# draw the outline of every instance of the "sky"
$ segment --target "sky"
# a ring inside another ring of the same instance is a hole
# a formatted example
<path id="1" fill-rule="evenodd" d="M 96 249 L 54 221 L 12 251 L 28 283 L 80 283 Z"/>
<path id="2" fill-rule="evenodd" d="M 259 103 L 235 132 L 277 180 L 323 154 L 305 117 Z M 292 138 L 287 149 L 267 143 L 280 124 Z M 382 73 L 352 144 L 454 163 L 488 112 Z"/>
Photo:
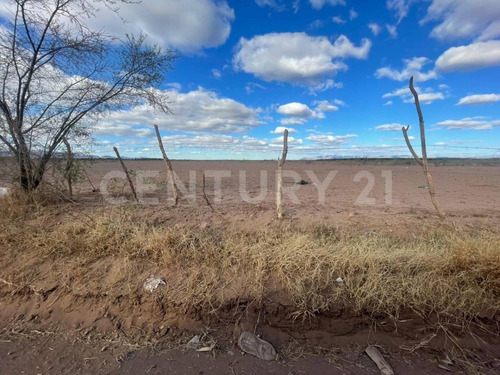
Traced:
<path id="1" fill-rule="evenodd" d="M 112 147 L 117 146 L 124 157 L 161 157 L 152 126 L 158 123 L 167 153 L 173 159 L 275 159 L 280 155 L 284 128 L 289 130 L 289 160 L 323 156 L 344 157 L 377 157 L 410 156 L 400 130 L 403 125 L 411 125 L 409 134 L 416 149 L 420 147 L 418 118 L 408 84 L 410 76 L 414 77 L 425 121 L 429 157 L 500 157 L 500 0 L 492 0 L 226 0 L 143 0 L 141 4 L 122 4 L 119 17 L 103 9 L 90 25 L 117 36 L 143 31 L 148 37 L 148 42 L 179 51 L 181 55 L 160 88 L 170 98 L 172 114 L 159 113 L 144 105 L 111 113 L 98 123 L 94 132 L 95 144 L 91 153 L 98 155 L 113 155 Z"/>

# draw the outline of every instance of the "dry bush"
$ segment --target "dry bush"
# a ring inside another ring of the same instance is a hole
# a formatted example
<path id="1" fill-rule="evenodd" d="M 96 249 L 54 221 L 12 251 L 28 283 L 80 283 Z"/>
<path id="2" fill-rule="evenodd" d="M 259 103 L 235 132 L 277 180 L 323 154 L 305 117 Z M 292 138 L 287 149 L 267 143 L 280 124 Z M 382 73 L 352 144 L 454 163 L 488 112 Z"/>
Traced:
<path id="1" fill-rule="evenodd" d="M 376 236 L 344 231 L 324 224 L 307 229 L 269 228 L 251 232 L 219 228 L 195 229 L 179 226 L 164 227 L 149 225 L 135 218 L 133 209 L 121 208 L 99 212 L 91 216 L 80 215 L 78 220 L 56 221 L 33 217 L 20 223 L 4 217 L 1 221 L 0 246 L 5 250 L 0 262 L 4 271 L 3 278 L 18 285 L 27 278 L 25 273 L 46 262 L 55 267 L 60 263 L 65 275 L 59 279 L 74 292 L 125 296 L 124 284 L 131 296 L 139 293 L 145 276 L 152 270 L 168 280 L 162 298 L 168 303 L 185 310 L 193 307 L 215 311 L 235 298 L 262 301 L 273 292 L 285 292 L 298 316 L 343 309 L 359 314 L 389 314 L 397 316 L 403 312 L 413 311 L 426 317 L 433 313 L 449 314 L 461 320 L 500 310 L 500 253 L 500 237 L 493 232 L 465 233 L 446 227 L 429 233 L 416 235 L 410 239 L 391 234 L 380 234 Z M 16 253 L 30 259 L 15 267 L 4 267 Z M 339 276 L 345 281 L 341 285 L 335 281 Z"/>

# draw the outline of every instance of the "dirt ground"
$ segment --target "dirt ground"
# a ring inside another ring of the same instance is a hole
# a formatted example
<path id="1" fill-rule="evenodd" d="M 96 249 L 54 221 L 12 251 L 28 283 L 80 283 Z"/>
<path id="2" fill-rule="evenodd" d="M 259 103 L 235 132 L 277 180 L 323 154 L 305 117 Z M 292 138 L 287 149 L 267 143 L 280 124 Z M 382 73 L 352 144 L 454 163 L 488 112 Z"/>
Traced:
<path id="1" fill-rule="evenodd" d="M 208 353 L 187 349 L 185 345 L 194 334 L 207 331 L 206 321 L 191 321 L 171 317 L 163 333 L 141 332 L 139 314 L 150 306 L 136 306 L 127 328 L 137 327 L 134 332 L 121 326 L 125 324 L 103 314 L 104 304 L 110 303 L 104 296 L 78 301 L 79 309 L 67 309 L 65 297 L 47 284 L 44 291 L 17 290 L 15 294 L 3 293 L 4 304 L 0 309 L 0 374 L 302 374 L 379 374 L 375 365 L 363 352 L 367 344 L 377 345 L 398 374 L 495 373 L 500 369 L 499 315 L 465 337 L 460 336 L 460 327 L 452 332 L 440 328 L 437 322 L 423 322 L 413 314 L 398 319 L 334 316 L 321 317 L 318 321 L 292 325 L 290 320 L 280 323 L 260 316 L 257 309 L 236 324 L 230 319 L 231 309 L 217 323 L 218 330 L 208 335 L 218 346 Z M 275 162 L 197 161 L 174 161 L 173 166 L 182 184 L 180 204 L 173 208 L 163 161 L 124 160 L 144 202 L 136 211 L 148 223 L 172 226 L 176 224 L 197 227 L 230 227 L 256 230 L 270 226 L 291 225 L 302 227 L 324 222 L 361 231 L 411 234 L 431 227 L 439 222 L 431 205 L 424 175 L 417 165 L 374 165 L 319 161 L 290 161 L 285 164 L 285 189 L 283 201 L 285 220 L 279 223 L 275 213 Z M 441 166 L 431 166 L 438 198 L 452 226 L 472 229 L 485 229 L 497 233 L 500 226 L 500 166 Z M 123 196 L 131 201 L 132 195 L 126 181 L 120 177 L 108 184 L 108 193 L 103 193 L 110 172 L 121 172 L 118 161 L 100 161 L 86 168 L 94 188 L 86 178 L 75 187 L 74 203 L 68 208 L 86 214 Z M 281 358 L 275 362 L 265 362 L 241 353 L 234 339 L 242 329 L 253 331 L 261 318 L 258 333 L 277 348 Z M 205 192 L 213 211 L 203 197 L 202 170 L 206 176 Z M 470 367 L 463 358 L 474 359 L 475 365 L 482 363 L 480 370 Z M 331 180 L 325 187 L 323 200 L 320 193 L 321 185 L 329 176 Z M 148 171 L 144 180 L 149 187 L 139 187 L 143 172 Z M 487 342 L 480 335 L 485 326 L 489 330 Z M 8 186 L 8 179 L 3 175 L 2 183 Z M 51 310 L 50 319 L 42 312 Z M 302 185 L 296 183 L 301 179 L 309 183 Z M 125 307 L 114 301 L 118 309 Z"/>
<path id="2" fill-rule="evenodd" d="M 427 181 L 419 165 L 355 165 L 332 161 L 288 161 L 284 169 L 284 213 L 288 220 L 305 225 L 317 222 L 327 222 L 343 225 L 361 224 L 361 226 L 391 230 L 401 226 L 411 227 L 415 221 L 436 216 L 426 188 Z M 142 161 L 126 160 L 127 168 L 135 172 L 134 182 L 140 170 L 159 174 L 157 178 L 143 180 L 154 184 L 149 185 L 152 190 L 143 189 L 146 205 L 153 207 L 148 211 L 148 218 L 175 222 L 196 223 L 215 220 L 218 215 L 223 216 L 225 221 L 237 226 L 248 227 L 267 225 L 275 221 L 275 182 L 276 162 L 232 161 L 173 161 L 173 167 L 181 182 L 188 191 L 181 195 L 181 205 L 173 210 L 168 208 L 172 205 L 170 189 L 163 161 Z M 500 223 L 500 166 L 439 166 L 431 168 L 439 201 L 451 220 L 465 225 L 498 227 Z M 104 177 L 111 171 L 122 171 L 118 161 L 99 161 L 88 169 L 90 177 L 96 187 L 100 188 Z M 90 204 L 102 204 L 106 202 L 101 194 L 92 193 L 89 183 L 82 182 L 80 188 L 86 202 Z M 206 175 L 206 193 L 217 214 L 213 216 L 202 195 L 202 170 Z M 121 179 L 117 185 L 122 188 L 114 191 L 119 195 L 122 190 L 130 200 L 131 196 L 126 180 Z M 216 185 L 215 175 L 219 176 L 220 190 Z M 304 179 L 308 185 L 295 184 Z M 324 188 L 324 198 L 320 193 L 322 183 Z"/>

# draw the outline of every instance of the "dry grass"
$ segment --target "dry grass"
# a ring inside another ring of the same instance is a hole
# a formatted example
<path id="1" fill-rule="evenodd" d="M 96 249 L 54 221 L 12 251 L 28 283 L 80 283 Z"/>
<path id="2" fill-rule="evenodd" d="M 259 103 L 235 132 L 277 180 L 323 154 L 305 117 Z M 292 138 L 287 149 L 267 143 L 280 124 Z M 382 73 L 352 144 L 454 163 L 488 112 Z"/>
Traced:
<path id="1" fill-rule="evenodd" d="M 219 228 L 196 229 L 179 226 L 153 226 L 137 221 L 133 207 L 108 209 L 89 215 L 61 215 L 61 211 L 38 206 L 29 210 L 6 197 L 0 201 L 0 246 L 3 250 L 0 259 L 1 278 L 15 285 L 22 285 L 33 279 L 40 280 L 54 278 L 76 294 L 111 295 L 137 295 L 147 274 L 152 272 L 168 281 L 161 297 L 167 302 L 185 310 L 194 307 L 216 311 L 234 298 L 261 301 L 277 290 L 288 297 L 297 314 L 303 316 L 334 309 L 347 309 L 355 313 L 397 315 L 410 310 L 425 316 L 436 313 L 452 315 L 460 320 L 500 311 L 500 235 L 491 232 L 465 233 L 448 227 L 424 234 L 402 237 L 386 234 L 368 236 L 364 233 L 355 233 L 324 225 L 307 229 L 273 228 L 250 232 Z M 336 283 L 338 276 L 344 280 L 343 285 Z"/>

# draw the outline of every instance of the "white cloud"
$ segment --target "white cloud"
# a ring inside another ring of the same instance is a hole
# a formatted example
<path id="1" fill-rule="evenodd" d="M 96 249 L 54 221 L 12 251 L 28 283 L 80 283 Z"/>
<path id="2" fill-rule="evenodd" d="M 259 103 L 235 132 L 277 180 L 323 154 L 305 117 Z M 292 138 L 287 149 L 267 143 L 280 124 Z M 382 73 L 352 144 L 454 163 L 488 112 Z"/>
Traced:
<path id="1" fill-rule="evenodd" d="M 282 136 L 274 138 L 269 141 L 269 146 L 274 147 L 272 146 L 277 146 L 282 147 L 283 143 L 283 139 L 284 137 L 282 134 Z M 303 140 L 292 137 L 288 137 L 288 145 L 301 145 L 303 144 Z"/>
<path id="2" fill-rule="evenodd" d="M 443 100 L 446 96 L 441 92 L 437 92 L 433 90 L 435 89 L 430 88 L 422 89 L 418 87 L 415 87 L 416 92 L 417 91 L 420 103 L 425 104 L 429 104 L 436 100 Z M 414 103 L 414 99 L 408 87 L 403 87 L 390 93 L 387 93 L 382 96 L 382 98 L 386 98 L 399 97 L 406 103 Z"/>
<path id="3" fill-rule="evenodd" d="M 315 101 L 313 104 L 317 107 L 313 110 L 305 104 L 297 102 L 293 102 L 277 107 L 277 113 L 288 117 L 280 120 L 282 125 L 299 125 L 303 124 L 312 118 L 321 119 L 325 118 L 325 112 L 335 112 L 339 110 L 338 106 L 331 103 L 328 101 L 325 100 L 321 101 Z M 342 101 L 337 101 L 343 103 Z"/>
<path id="4" fill-rule="evenodd" d="M 376 23 L 372 23 L 368 24 L 368 26 L 369 30 L 370 29 L 374 36 L 377 36 L 380 32 L 381 31 L 381 27 Z"/>
<path id="5" fill-rule="evenodd" d="M 482 94 L 478 95 L 472 95 L 466 96 L 460 99 L 457 105 L 476 105 L 500 102 L 500 94 Z"/>
<path id="6" fill-rule="evenodd" d="M 280 123 L 285 126 L 292 125 L 302 125 L 308 120 L 304 118 L 290 117 L 288 118 L 284 118 L 280 120 Z"/>
<path id="7" fill-rule="evenodd" d="M 283 127 L 279 126 L 281 127 L 276 127 L 275 130 L 269 132 L 272 134 L 283 134 L 285 130 L 288 130 L 289 133 L 297 133 L 297 131 L 295 129 L 287 127 Z"/>
<path id="8" fill-rule="evenodd" d="M 313 37 L 301 32 L 299 33 L 273 33 L 257 36 L 248 40 L 244 38 L 240 39 L 233 61 L 235 69 L 250 73 L 266 81 L 277 81 L 295 84 L 318 85 L 325 76 L 333 76 L 339 71 L 348 69 L 346 64 L 340 60 L 350 57 L 358 59 L 366 59 L 371 47 L 371 40 L 363 39 L 360 46 L 356 46 L 344 35 L 339 36 L 333 44 L 325 36 Z"/>
<path id="9" fill-rule="evenodd" d="M 283 115 L 302 118 L 310 118 L 315 116 L 314 112 L 305 104 L 296 102 L 292 102 L 287 104 L 279 106 L 277 110 L 278 113 Z"/>
<path id="10" fill-rule="evenodd" d="M 264 89 L 266 88 L 262 85 L 257 83 L 252 82 L 248 82 L 245 86 L 245 90 L 247 94 L 251 94 L 252 93 L 258 89 Z"/>
<path id="11" fill-rule="evenodd" d="M 333 18 L 332 16 L 332 21 L 337 24 L 344 24 L 347 22 L 340 16 L 334 16 Z"/>
<path id="12" fill-rule="evenodd" d="M 148 35 L 150 41 L 166 47 L 178 49 L 185 52 L 195 52 L 201 49 L 220 46 L 225 43 L 231 33 L 231 22 L 235 19 L 234 10 L 227 4 L 226 0 L 217 1 L 213 0 L 169 0 L 167 4 L 160 1 L 149 1 L 147 5 L 134 2 L 120 3 L 119 16 L 95 1 L 96 8 L 101 8 L 97 14 L 99 16 L 88 21 L 91 27 L 98 30 L 102 29 L 109 33 L 118 37 L 122 37 L 127 33 L 137 33 L 141 31 Z M 7 0 L 1 0 L 2 4 Z"/>
<path id="13" fill-rule="evenodd" d="M 286 9 L 286 7 L 283 0 L 255 0 L 258 6 L 262 7 L 267 6 L 269 6 L 273 8 L 278 11 L 282 11 Z"/>
<path id="14" fill-rule="evenodd" d="M 174 48 L 186 52 L 195 52 L 201 49 L 220 46 L 225 43 L 231 33 L 231 22 L 235 19 L 234 10 L 228 5 L 226 0 L 169 0 L 167 4 L 160 1 L 149 1 L 147 5 L 133 1 L 116 4 L 119 9 L 119 15 L 114 12 L 97 0 L 90 0 L 90 4 L 97 9 L 96 13 L 97 17 L 88 20 L 87 25 L 92 29 L 100 31 L 102 30 L 118 38 L 123 38 L 126 34 L 142 32 L 149 36 L 148 41 L 159 44 L 167 48 Z M 14 2 L 7 0 L 0 0 L 0 17 L 11 19 L 15 6 Z"/>
<path id="15" fill-rule="evenodd" d="M 457 130 L 488 130 L 494 128 L 492 127 L 500 126 L 500 120 L 488 121 L 481 117 L 474 117 L 472 118 L 466 118 L 459 120 L 448 120 L 437 123 L 436 125 L 440 127 L 444 127 L 448 129 Z"/>
<path id="16" fill-rule="evenodd" d="M 402 129 L 403 125 L 399 123 L 392 123 L 390 124 L 385 124 L 377 126 L 376 127 L 375 129 L 379 131 L 396 131 L 400 132 Z"/>
<path id="17" fill-rule="evenodd" d="M 317 19 L 315 20 L 309 24 L 309 28 L 312 29 L 319 29 L 323 27 L 324 25 L 324 21 Z"/>
<path id="18" fill-rule="evenodd" d="M 345 0 L 309 0 L 309 1 L 311 5 L 314 9 L 318 10 L 322 9 L 324 5 L 330 5 L 334 6 L 339 5 L 346 5 Z"/>
<path id="19" fill-rule="evenodd" d="M 99 136 L 104 136 L 127 137 L 152 137 L 154 133 L 151 128 L 142 128 L 124 124 L 112 124 L 105 122 L 98 124 L 93 130 L 93 134 Z"/>
<path id="20" fill-rule="evenodd" d="M 394 39 L 398 37 L 398 34 L 396 25 L 392 25 L 386 24 L 386 28 L 392 38 L 394 38 Z"/>
<path id="21" fill-rule="evenodd" d="M 163 93 L 172 102 L 169 106 L 173 113 L 171 116 L 160 113 L 156 113 L 153 109 L 146 105 L 137 106 L 127 110 L 112 112 L 103 123 L 109 127 L 119 124 L 116 126 L 144 126 L 151 127 L 156 123 L 161 130 L 193 132 L 219 132 L 240 133 L 261 124 L 258 115 L 258 111 L 229 98 L 220 98 L 216 93 L 201 88 L 185 93 L 180 93 L 176 91 L 168 91 Z"/>
<path id="22" fill-rule="evenodd" d="M 331 134 L 314 133 L 316 134 L 312 134 L 306 138 L 309 141 L 313 142 L 321 147 L 336 146 L 345 144 L 351 139 L 358 137 L 358 136 L 354 134 L 340 135 L 338 136 Z"/>
<path id="23" fill-rule="evenodd" d="M 444 52 L 436 61 L 436 67 L 438 71 L 446 72 L 472 70 L 495 66 L 500 66 L 500 40 L 493 40 L 495 41 L 482 42 L 478 42 L 463 46 L 453 47 Z"/>
<path id="24" fill-rule="evenodd" d="M 332 88 L 342 88 L 342 85 L 343 86 L 341 82 L 336 82 L 332 79 L 328 79 L 316 85 L 312 86 L 309 87 L 309 91 L 311 95 L 316 95 L 317 92 L 322 92 L 328 90 Z"/>
<path id="25" fill-rule="evenodd" d="M 404 59 L 403 61 L 405 65 L 404 69 L 400 71 L 393 69 L 389 67 L 384 67 L 377 69 L 375 74 L 376 78 L 383 78 L 383 77 L 398 81 L 404 81 L 408 80 L 412 75 L 416 81 L 425 81 L 437 78 L 437 74 L 434 70 L 430 70 L 426 72 L 422 72 L 423 67 L 431 62 L 428 58 L 424 57 L 415 57 L 411 59 Z"/>
<path id="26" fill-rule="evenodd" d="M 349 12 L 349 18 L 351 21 L 355 19 L 359 16 L 357 12 L 355 10 L 351 8 Z"/>
<path id="27" fill-rule="evenodd" d="M 211 72 L 213 77 L 217 79 L 220 79 L 222 76 L 222 72 L 217 69 L 212 69 Z"/>
<path id="28" fill-rule="evenodd" d="M 414 0 L 387 0 L 386 4 L 388 9 L 395 12 L 396 17 L 397 16 L 398 20 L 398 24 L 400 23 L 402 19 L 406 17 L 409 11 L 410 5 Z"/>
<path id="29" fill-rule="evenodd" d="M 500 2 L 497 0 L 462 0 L 458 1 L 442 0 L 434 0 L 429 8 L 426 16 L 421 22 L 437 21 L 442 22 L 432 30 L 431 36 L 440 40 L 450 40 L 475 38 L 479 41 L 491 40 L 500 36 Z"/>
<path id="30" fill-rule="evenodd" d="M 330 102 L 329 102 L 325 100 L 321 101 L 315 101 L 314 103 L 317 107 L 316 106 L 316 111 L 321 112 L 335 112 L 339 110 L 339 107 L 330 103 Z"/>
<path id="31" fill-rule="evenodd" d="M 384 106 L 388 106 L 393 104 L 393 101 L 390 100 L 385 103 L 384 102 Z"/>
<path id="32" fill-rule="evenodd" d="M 443 100 L 445 97 L 443 93 L 439 92 L 432 92 L 428 93 L 425 93 L 419 94 L 419 99 L 420 103 L 427 104 L 429 104 L 436 100 Z M 408 103 L 412 103 L 415 101 L 412 99 L 410 100 L 403 100 Z"/>

